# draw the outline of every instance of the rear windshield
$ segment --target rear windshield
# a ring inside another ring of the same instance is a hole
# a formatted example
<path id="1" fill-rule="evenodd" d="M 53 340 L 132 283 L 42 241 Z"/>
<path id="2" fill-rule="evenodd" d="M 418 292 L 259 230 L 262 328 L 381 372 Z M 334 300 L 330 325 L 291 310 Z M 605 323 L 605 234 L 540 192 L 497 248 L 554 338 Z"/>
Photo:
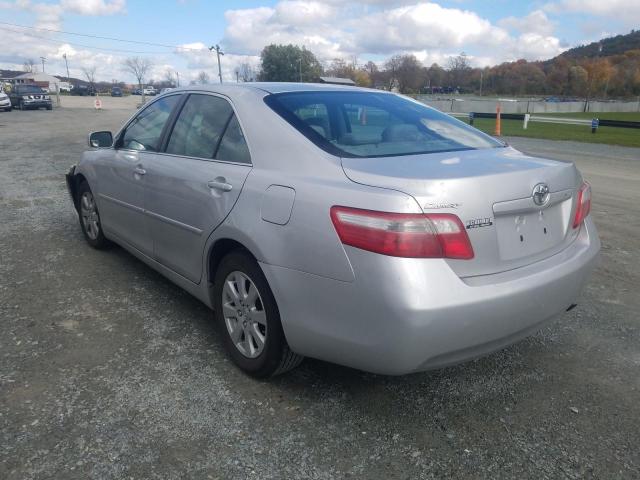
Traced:
<path id="1" fill-rule="evenodd" d="M 332 154 L 343 157 L 379 157 L 503 147 L 502 143 L 464 123 L 415 101 L 394 94 L 369 92 L 292 92 L 270 95 L 264 98 L 267 104 L 294 127 L 321 148 Z"/>
<path id="2" fill-rule="evenodd" d="M 21 93 L 43 93 L 45 92 L 41 88 L 37 86 L 27 85 L 21 85 L 17 87 L 17 90 Z"/>

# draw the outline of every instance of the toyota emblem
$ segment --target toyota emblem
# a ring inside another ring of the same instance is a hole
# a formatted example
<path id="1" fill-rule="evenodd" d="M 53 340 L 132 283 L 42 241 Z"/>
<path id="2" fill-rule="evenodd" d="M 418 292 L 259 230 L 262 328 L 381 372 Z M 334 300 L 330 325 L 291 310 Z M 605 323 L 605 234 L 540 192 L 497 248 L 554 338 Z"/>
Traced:
<path id="1" fill-rule="evenodd" d="M 549 200 L 550 195 L 550 191 L 548 185 L 544 183 L 539 183 L 534 187 L 532 195 L 534 203 L 539 206 L 545 205 Z"/>

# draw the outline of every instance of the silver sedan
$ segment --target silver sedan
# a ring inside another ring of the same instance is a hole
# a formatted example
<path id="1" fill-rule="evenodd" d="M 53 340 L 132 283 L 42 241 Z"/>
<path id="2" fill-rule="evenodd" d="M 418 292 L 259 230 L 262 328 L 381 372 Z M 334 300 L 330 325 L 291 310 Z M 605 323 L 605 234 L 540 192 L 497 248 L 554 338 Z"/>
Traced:
<path id="1" fill-rule="evenodd" d="M 116 133 L 95 131 L 89 138 L 91 148 L 69 172 L 66 179 L 87 243 L 100 250 L 115 242 L 211 307 L 230 356 L 241 369 L 259 378 L 291 370 L 305 355 L 381 374 L 401 374 L 441 367 L 483 355 L 522 339 L 573 305 L 597 258 L 600 244 L 590 212 L 591 190 L 573 164 L 527 156 L 463 123 L 412 100 L 392 93 L 347 87 L 300 84 L 250 84 L 179 88 L 160 96 L 138 112 Z"/>

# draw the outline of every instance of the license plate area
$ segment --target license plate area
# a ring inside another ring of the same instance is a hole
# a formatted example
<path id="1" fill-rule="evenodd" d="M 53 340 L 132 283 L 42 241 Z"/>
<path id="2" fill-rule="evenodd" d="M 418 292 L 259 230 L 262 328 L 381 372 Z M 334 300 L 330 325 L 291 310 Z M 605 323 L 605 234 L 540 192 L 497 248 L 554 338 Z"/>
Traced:
<path id="1" fill-rule="evenodd" d="M 496 230 L 498 238 L 499 253 L 501 260 L 511 260 L 534 255 L 553 248 L 563 243 L 567 235 L 567 230 L 569 226 L 569 216 L 571 205 L 571 201 L 564 201 L 550 206 L 546 209 L 515 213 L 495 215 Z"/>

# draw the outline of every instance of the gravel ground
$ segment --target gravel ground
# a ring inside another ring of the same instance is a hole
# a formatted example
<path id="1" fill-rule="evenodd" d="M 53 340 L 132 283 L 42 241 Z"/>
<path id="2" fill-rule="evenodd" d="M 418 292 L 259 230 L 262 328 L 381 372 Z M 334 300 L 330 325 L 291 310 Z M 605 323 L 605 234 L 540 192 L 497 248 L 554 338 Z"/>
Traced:
<path id="1" fill-rule="evenodd" d="M 246 378 L 227 359 L 207 308 L 118 247 L 101 253 L 86 246 L 65 190 L 63 175 L 84 148 L 89 130 L 116 129 L 133 111 L 111 98 L 104 111 L 73 108 L 0 114 L 0 353 L 0 479 L 183 478 L 329 479 L 333 478 L 402 479 L 455 477 L 478 478 L 640 478 L 640 364 L 639 301 L 640 150 L 528 139 L 510 139 L 516 146 L 530 153 L 575 160 L 594 187 L 593 213 L 603 240 L 602 264 L 586 287 L 578 307 L 531 338 L 488 357 L 456 367 L 401 377 L 378 376 L 308 359 L 296 371 L 265 383 Z"/>

